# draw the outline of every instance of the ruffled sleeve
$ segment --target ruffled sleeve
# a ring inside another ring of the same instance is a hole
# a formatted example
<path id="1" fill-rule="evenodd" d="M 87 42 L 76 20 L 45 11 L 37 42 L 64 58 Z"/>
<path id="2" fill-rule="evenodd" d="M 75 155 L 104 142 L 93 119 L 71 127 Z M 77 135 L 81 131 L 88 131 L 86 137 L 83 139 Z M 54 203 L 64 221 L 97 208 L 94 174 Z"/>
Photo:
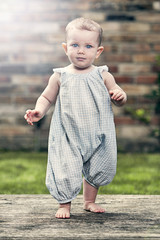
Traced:
<path id="1" fill-rule="evenodd" d="M 59 74 L 63 73 L 63 68 L 55 68 L 54 67 L 53 72 L 61 73 Z"/>
<path id="2" fill-rule="evenodd" d="M 107 71 L 107 73 L 109 69 L 107 65 L 103 65 L 105 66 L 99 66 L 98 69 L 101 74 L 103 71 Z"/>

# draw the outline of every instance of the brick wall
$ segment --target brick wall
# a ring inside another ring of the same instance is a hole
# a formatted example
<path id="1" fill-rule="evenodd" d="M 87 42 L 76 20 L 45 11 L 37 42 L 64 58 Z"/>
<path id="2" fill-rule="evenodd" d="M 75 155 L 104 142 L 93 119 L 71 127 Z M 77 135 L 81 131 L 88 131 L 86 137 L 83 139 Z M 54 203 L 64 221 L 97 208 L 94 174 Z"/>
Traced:
<path id="1" fill-rule="evenodd" d="M 118 82 L 128 94 L 128 102 L 126 106 L 141 108 L 154 107 L 154 102 L 145 97 L 151 90 L 156 88 L 157 74 L 155 70 L 155 58 L 160 52 L 160 1 L 152 0 L 123 0 L 48 0 L 13 0 L 0 1 L 0 149 L 10 149 L 14 150 L 19 149 L 29 150 L 40 149 L 47 149 L 47 142 L 49 127 L 53 106 L 44 120 L 34 127 L 28 126 L 24 121 L 23 116 L 26 109 L 34 107 L 37 98 L 46 85 L 49 77 L 52 73 L 52 68 L 68 65 L 68 61 L 60 45 L 64 40 L 64 29 L 68 21 L 81 16 L 94 19 L 102 25 L 104 32 L 103 44 L 106 49 L 96 64 L 99 65 L 107 64 L 111 72 L 115 77 Z M 158 123 L 157 116 L 152 111 L 151 122 L 147 125 L 134 119 L 126 112 L 125 108 L 114 108 L 119 149 L 153 151 L 159 147 L 156 138 L 150 138 L 151 130 L 158 127 Z"/>

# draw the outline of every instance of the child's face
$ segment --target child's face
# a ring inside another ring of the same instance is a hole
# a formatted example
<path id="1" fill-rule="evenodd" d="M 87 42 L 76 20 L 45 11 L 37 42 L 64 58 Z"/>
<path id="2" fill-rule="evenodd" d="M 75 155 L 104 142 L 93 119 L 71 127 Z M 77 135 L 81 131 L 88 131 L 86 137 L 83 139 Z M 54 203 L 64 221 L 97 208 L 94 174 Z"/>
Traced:
<path id="1" fill-rule="evenodd" d="M 85 69 L 91 66 L 95 59 L 96 57 L 97 59 L 103 50 L 103 47 L 98 47 L 98 32 L 85 30 L 82 30 L 74 28 L 75 29 L 70 29 L 67 36 L 67 44 L 63 44 L 63 49 L 64 47 L 65 52 L 69 59 L 72 64 L 77 68 L 81 69 Z"/>

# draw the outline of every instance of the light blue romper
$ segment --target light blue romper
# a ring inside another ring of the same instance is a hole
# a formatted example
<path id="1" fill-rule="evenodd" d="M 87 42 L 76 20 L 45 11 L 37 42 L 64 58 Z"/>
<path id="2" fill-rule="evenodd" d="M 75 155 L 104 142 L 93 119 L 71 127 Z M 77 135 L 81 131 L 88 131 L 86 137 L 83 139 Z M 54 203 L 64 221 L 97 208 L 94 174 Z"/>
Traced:
<path id="1" fill-rule="evenodd" d="M 59 93 L 57 99 L 55 108 L 51 122 L 49 137 L 48 157 L 48 161 L 46 179 L 46 185 L 52 196 L 60 203 L 66 203 L 72 201 L 77 196 L 81 189 L 82 179 L 82 173 L 88 183 L 97 188 L 100 186 L 109 184 L 115 175 L 117 162 L 117 152 L 115 128 L 110 97 L 107 89 L 102 78 L 102 71 L 108 71 L 108 66 L 102 66 L 100 67 L 95 67 L 91 72 L 82 74 L 72 74 L 66 71 L 66 68 L 62 68 L 54 69 L 54 72 L 57 72 L 61 74 L 60 83 L 61 83 Z"/>

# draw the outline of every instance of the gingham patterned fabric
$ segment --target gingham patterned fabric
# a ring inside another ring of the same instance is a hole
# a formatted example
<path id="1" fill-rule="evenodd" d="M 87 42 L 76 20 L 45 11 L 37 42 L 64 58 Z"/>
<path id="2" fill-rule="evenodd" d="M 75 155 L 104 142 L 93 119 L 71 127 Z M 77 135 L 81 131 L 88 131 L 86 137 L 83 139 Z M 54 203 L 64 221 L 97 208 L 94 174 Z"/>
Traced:
<path id="1" fill-rule="evenodd" d="M 91 72 L 82 74 L 72 74 L 66 71 L 66 68 L 62 68 L 54 69 L 54 72 L 58 72 L 61 74 L 59 95 L 58 95 L 55 108 L 51 122 L 49 138 L 48 157 L 46 180 L 46 185 L 53 197 L 60 203 L 66 203 L 73 200 L 81 190 L 82 178 L 82 171 L 84 177 L 88 183 L 97 188 L 100 186 L 109 184 L 112 180 L 116 172 L 117 158 L 117 153 L 115 129 L 110 97 L 108 91 L 105 86 L 102 77 L 102 71 L 108 71 L 108 66 L 102 66 L 100 67 L 95 67 Z"/>

